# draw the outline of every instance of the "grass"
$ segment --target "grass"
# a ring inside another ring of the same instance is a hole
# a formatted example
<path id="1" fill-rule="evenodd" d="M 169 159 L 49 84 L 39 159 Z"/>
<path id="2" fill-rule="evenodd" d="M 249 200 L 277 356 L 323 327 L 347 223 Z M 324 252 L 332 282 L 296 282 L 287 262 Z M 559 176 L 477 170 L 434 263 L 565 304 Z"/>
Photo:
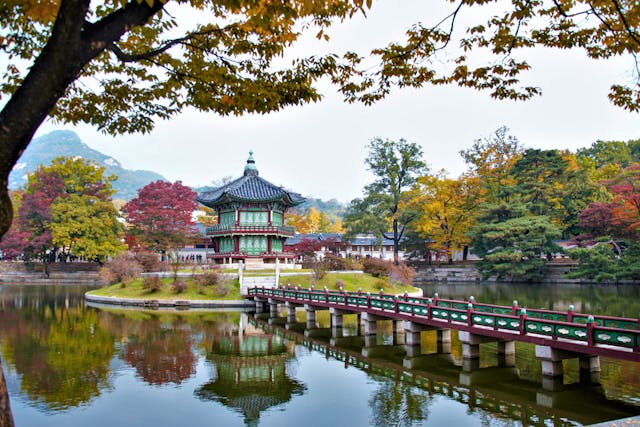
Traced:
<path id="1" fill-rule="evenodd" d="M 367 274 L 341 274 L 335 273 L 333 274 L 329 273 L 316 284 L 314 284 L 314 277 L 311 275 L 303 275 L 280 277 L 280 285 L 290 284 L 293 286 L 300 286 L 304 288 L 309 288 L 313 283 L 316 289 L 322 289 L 326 286 L 330 290 L 337 290 L 339 287 L 337 283 L 342 282 L 344 290 L 356 292 L 360 287 L 363 292 L 368 292 L 377 293 L 381 289 L 386 293 L 400 294 L 406 291 L 412 293 L 420 290 L 410 285 L 396 284 L 390 282 L 388 278 L 377 278 Z"/>
<path id="2" fill-rule="evenodd" d="M 225 295 L 216 293 L 215 286 L 202 287 L 196 284 L 193 278 L 181 278 L 187 286 L 183 292 L 179 293 L 172 289 L 173 278 L 162 278 L 162 286 L 160 290 L 154 291 L 143 289 L 143 278 L 137 278 L 123 288 L 119 283 L 91 291 L 89 295 L 123 298 L 154 300 L 170 299 L 179 300 L 242 300 L 239 289 L 239 280 L 235 279 L 229 281 L 229 292 Z M 335 274 L 329 273 L 316 284 L 313 275 L 300 275 L 280 277 L 280 285 L 300 286 L 308 289 L 312 284 L 317 289 L 322 289 L 326 286 L 329 290 L 337 290 L 340 282 L 345 290 L 354 292 L 361 288 L 363 292 L 377 293 L 382 289 L 385 293 L 400 294 L 406 291 L 416 293 L 419 289 L 409 285 L 395 284 L 391 283 L 388 278 L 377 278 L 367 274 Z"/>
<path id="3" fill-rule="evenodd" d="M 161 290 L 155 291 L 150 291 L 142 287 L 143 279 L 139 278 L 134 280 L 123 288 L 119 283 L 88 292 L 90 295 L 123 298 L 150 299 L 203 300 L 240 300 L 239 281 L 236 279 L 229 281 L 229 292 L 225 295 L 216 293 L 215 286 L 199 287 L 192 278 L 181 278 L 187 286 L 183 292 L 179 293 L 172 289 L 173 278 L 163 278 Z"/>

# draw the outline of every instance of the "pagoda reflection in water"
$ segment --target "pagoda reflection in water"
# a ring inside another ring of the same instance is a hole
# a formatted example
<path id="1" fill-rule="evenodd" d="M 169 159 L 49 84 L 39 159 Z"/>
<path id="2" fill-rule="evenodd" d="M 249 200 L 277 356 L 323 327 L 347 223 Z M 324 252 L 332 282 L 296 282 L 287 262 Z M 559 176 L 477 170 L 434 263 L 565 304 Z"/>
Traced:
<path id="1" fill-rule="evenodd" d="M 294 357 L 294 344 L 285 342 L 282 337 L 266 333 L 262 330 L 248 324 L 246 315 L 242 314 L 240 329 L 235 333 L 217 337 L 207 357 L 215 366 L 216 378 L 195 391 L 199 399 L 216 401 L 243 414 L 246 426 L 257 426 L 261 413 L 291 400 L 293 396 L 303 394 L 306 389 L 305 385 L 287 375 L 287 365 Z"/>

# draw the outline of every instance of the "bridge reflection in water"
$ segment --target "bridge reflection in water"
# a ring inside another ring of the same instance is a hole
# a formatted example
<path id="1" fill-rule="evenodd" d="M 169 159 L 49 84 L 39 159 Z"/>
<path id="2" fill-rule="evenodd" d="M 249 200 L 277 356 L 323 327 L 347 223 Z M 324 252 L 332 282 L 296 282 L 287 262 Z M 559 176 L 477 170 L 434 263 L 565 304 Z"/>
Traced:
<path id="1" fill-rule="evenodd" d="M 279 337 L 288 345 L 294 344 L 303 346 L 312 351 L 324 354 L 326 358 L 344 362 L 345 367 L 354 367 L 365 371 L 368 375 L 387 378 L 394 383 L 418 388 L 434 398 L 441 394 L 466 405 L 470 411 L 480 409 L 504 419 L 516 421 L 528 426 L 571 426 L 582 423 L 625 417 L 638 410 L 623 402 L 607 399 L 601 385 L 579 383 L 564 386 L 553 391 L 541 388 L 540 383 L 521 378 L 519 370 L 515 366 L 515 357 L 497 358 L 496 366 L 481 366 L 479 358 L 471 360 L 452 354 L 451 340 L 436 334 L 421 337 L 422 348 L 426 353 L 416 352 L 415 346 L 405 344 L 406 335 L 396 321 L 381 322 L 378 336 L 362 335 L 365 328 L 361 318 L 354 323 L 338 325 L 324 325 L 312 316 L 310 320 L 303 311 L 293 315 L 287 310 L 284 317 L 278 308 L 267 313 L 256 313 L 248 316 L 248 324 L 265 331 L 267 335 Z M 585 414 L 585 406 L 590 409 Z"/>

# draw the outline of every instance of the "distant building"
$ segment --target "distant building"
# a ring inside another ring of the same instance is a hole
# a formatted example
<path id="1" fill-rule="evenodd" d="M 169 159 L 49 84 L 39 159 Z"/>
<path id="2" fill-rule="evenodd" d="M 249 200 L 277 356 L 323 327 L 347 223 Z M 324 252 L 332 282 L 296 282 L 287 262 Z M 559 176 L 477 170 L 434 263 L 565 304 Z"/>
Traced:
<path id="1" fill-rule="evenodd" d="M 314 234 L 296 234 L 293 238 L 288 238 L 285 242 L 285 250 L 291 250 L 292 247 L 306 240 L 318 241 L 321 245 L 316 252 L 317 257 L 322 257 L 325 252 L 330 252 L 342 257 L 369 258 L 376 258 L 388 260 L 393 260 L 393 240 L 384 238 L 381 239 L 372 234 L 359 234 L 354 238 L 346 241 L 340 233 L 316 233 Z M 401 244 L 399 251 L 399 258 L 404 259 L 406 254 Z"/>
<path id="2" fill-rule="evenodd" d="M 284 240 L 295 235 L 294 227 L 284 226 L 284 217 L 288 208 L 301 204 L 305 199 L 297 193 L 291 192 L 273 184 L 260 177 L 251 151 L 244 170 L 243 176 L 216 189 L 202 193 L 195 199 L 200 203 L 216 211 L 218 216 L 218 224 L 207 228 L 205 234 L 213 243 L 213 253 L 207 253 L 207 258 L 221 264 L 233 264 L 242 261 L 249 266 L 258 266 L 279 261 L 286 263 L 294 261 L 295 255 L 284 250 Z"/>

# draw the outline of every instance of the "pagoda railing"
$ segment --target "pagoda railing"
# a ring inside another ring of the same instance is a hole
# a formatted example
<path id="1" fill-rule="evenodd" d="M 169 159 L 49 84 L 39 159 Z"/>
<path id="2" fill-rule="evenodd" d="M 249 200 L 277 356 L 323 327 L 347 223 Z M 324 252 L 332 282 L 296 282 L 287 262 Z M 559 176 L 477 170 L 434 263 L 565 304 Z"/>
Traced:
<path id="1" fill-rule="evenodd" d="M 210 259 L 231 258 L 243 258 L 254 257 L 271 258 L 282 257 L 287 258 L 291 258 L 295 257 L 295 254 L 291 252 L 262 252 L 258 253 L 238 252 L 231 252 L 223 253 L 217 252 L 215 253 L 208 253 L 206 257 Z"/>
<path id="2" fill-rule="evenodd" d="M 251 234 L 275 234 L 290 237 L 295 236 L 295 227 L 286 226 L 251 225 L 238 225 L 218 224 L 206 228 L 206 234 L 211 235 L 232 234 L 230 233 L 240 234 L 244 233 Z"/>
<path id="3" fill-rule="evenodd" d="M 436 327 L 455 329 L 501 339 L 509 339 L 553 346 L 573 351 L 581 351 L 640 362 L 640 319 L 585 314 L 575 312 L 571 309 L 567 311 L 529 309 L 518 306 L 517 301 L 511 306 L 477 303 L 472 297 L 467 301 L 435 298 L 401 296 L 381 293 L 377 294 L 293 288 L 250 288 L 244 298 L 265 297 L 276 301 L 303 304 L 325 308 L 335 307 L 345 311 L 366 312 L 393 319 L 410 321 Z"/>

